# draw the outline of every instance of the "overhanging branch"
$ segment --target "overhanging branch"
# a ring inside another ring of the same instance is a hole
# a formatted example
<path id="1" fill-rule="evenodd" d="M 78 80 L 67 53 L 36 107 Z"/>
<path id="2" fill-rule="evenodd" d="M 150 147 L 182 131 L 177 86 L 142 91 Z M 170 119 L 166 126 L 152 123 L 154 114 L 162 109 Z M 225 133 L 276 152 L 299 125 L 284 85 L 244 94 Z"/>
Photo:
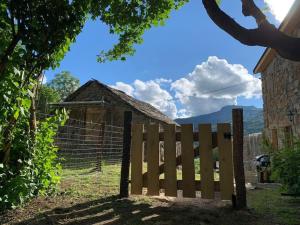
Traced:
<path id="1" fill-rule="evenodd" d="M 278 52 L 278 54 L 287 59 L 295 61 L 300 61 L 300 38 L 291 37 L 278 30 L 275 26 L 269 23 L 264 15 L 254 3 L 253 0 L 242 0 L 243 4 L 243 14 L 246 16 L 253 16 L 256 20 L 258 24 L 258 28 L 254 29 L 248 29 L 241 26 L 236 21 L 221 10 L 215 0 L 202 0 L 204 6 L 209 16 L 213 21 L 217 25 L 226 32 L 234 38 L 239 41 L 243 44 L 250 46 L 259 46 L 268 47 L 272 48 Z"/>

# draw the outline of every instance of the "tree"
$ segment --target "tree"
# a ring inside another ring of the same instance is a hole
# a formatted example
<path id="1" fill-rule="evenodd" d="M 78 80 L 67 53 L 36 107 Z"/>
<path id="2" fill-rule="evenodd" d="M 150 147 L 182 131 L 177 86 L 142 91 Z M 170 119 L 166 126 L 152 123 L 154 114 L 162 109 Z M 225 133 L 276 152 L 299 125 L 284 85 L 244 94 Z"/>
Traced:
<path id="1" fill-rule="evenodd" d="M 4 72 L 18 44 L 22 43 L 25 51 L 24 55 L 30 65 L 31 69 L 38 68 L 46 69 L 57 65 L 69 48 L 70 44 L 75 41 L 76 36 L 80 33 L 88 17 L 94 20 L 100 19 L 104 23 L 108 25 L 111 33 L 119 36 L 119 42 L 112 49 L 107 52 L 100 52 L 98 60 L 102 62 L 106 60 L 125 59 L 125 55 L 132 55 L 134 51 L 133 45 L 142 42 L 142 36 L 145 30 L 154 25 L 162 24 L 172 10 L 178 8 L 189 0 L 162 0 L 153 2 L 148 0 L 139 1 L 135 0 L 129 1 L 122 1 L 82 0 L 63 0 L 59 1 L 55 0 L 5 0 L 0 3 L 1 44 L 0 61 L 0 76 L 4 76 Z M 24 60 L 21 64 L 25 65 Z"/>
<path id="2" fill-rule="evenodd" d="M 119 36 L 119 42 L 110 50 L 106 52 L 101 51 L 98 56 L 98 61 L 103 62 L 107 60 L 126 59 L 127 56 L 134 54 L 134 45 L 142 42 L 142 34 L 153 26 L 162 25 L 173 9 L 177 9 L 189 0 L 162 0 L 158 1 L 140 0 L 121 1 L 85 0 L 3 0 L 0 4 L 0 96 L 1 111 L 4 113 L 0 117 L 0 163 L 8 164 L 11 147 L 13 143 L 13 131 L 19 120 L 19 116 L 28 117 L 30 126 L 27 130 L 32 133 L 33 139 L 36 130 L 35 121 L 35 92 L 38 79 L 43 70 L 57 67 L 72 43 L 76 40 L 76 36 L 80 33 L 87 19 L 100 20 L 108 26 L 111 33 Z M 31 102 L 31 107 L 28 107 L 28 102 Z"/>
<path id="3" fill-rule="evenodd" d="M 2 109 L 8 110 L 0 120 L 1 125 L 0 134 L 5 143 L 0 152 L 0 164 L 3 160 L 3 155 L 6 155 L 12 143 L 11 132 L 18 120 L 18 112 L 20 108 L 27 110 L 27 101 L 21 101 L 22 98 L 30 98 L 33 105 L 35 103 L 34 96 L 37 80 L 43 70 L 57 67 L 72 43 L 76 40 L 76 36 L 80 33 L 87 19 L 99 20 L 108 25 L 110 33 L 117 35 L 119 39 L 118 43 L 114 45 L 112 49 L 106 52 L 100 51 L 98 61 L 114 60 L 118 59 L 125 60 L 127 56 L 134 54 L 134 45 L 142 42 L 142 36 L 146 30 L 154 26 L 162 25 L 172 10 L 179 8 L 189 0 L 164 0 L 156 1 L 144 0 L 112 1 L 94 0 L 3 0 L 0 4 L 0 82 L 13 85 L 10 80 L 14 77 L 14 82 L 18 84 L 19 88 L 13 88 L 14 92 L 8 92 L 6 85 L 2 85 L 0 92 L 3 97 L 8 100 L 3 101 Z M 273 25 L 269 23 L 265 16 L 252 0 L 241 0 L 243 4 L 243 15 L 252 16 L 257 20 L 258 29 L 247 29 L 241 26 L 220 9 L 217 0 L 202 0 L 208 14 L 217 25 L 241 42 L 247 45 L 257 45 L 274 48 L 282 57 L 294 60 L 300 60 L 300 42 L 298 38 L 291 37 L 277 30 Z M 30 118 L 31 132 L 34 132 L 34 115 Z"/>
<path id="4" fill-rule="evenodd" d="M 48 104 L 51 103 L 56 103 L 61 101 L 61 99 L 60 95 L 57 91 L 52 88 L 47 86 L 48 85 L 43 85 L 38 89 L 37 94 L 37 111 L 40 112 L 44 113 L 48 113 Z"/>
<path id="5" fill-rule="evenodd" d="M 215 24 L 237 40 L 246 45 L 251 46 L 258 46 L 269 47 L 277 51 L 278 54 L 284 58 L 296 61 L 300 61 L 300 38 L 296 38 L 288 35 L 282 32 L 269 22 L 264 14 L 256 5 L 253 0 L 242 0 L 242 11 L 244 16 L 252 16 L 256 21 L 258 28 L 254 29 L 249 29 L 245 28 L 240 25 L 232 18 L 222 11 L 219 6 L 218 1 L 214 0 L 202 0 L 203 3 L 208 14 Z"/>
<path id="6" fill-rule="evenodd" d="M 80 86 L 80 82 L 78 79 L 71 75 L 71 73 L 67 71 L 64 71 L 60 73 L 55 75 L 55 78 L 46 85 L 56 91 L 59 95 L 61 100 L 63 100 L 69 95 L 79 88 Z"/>

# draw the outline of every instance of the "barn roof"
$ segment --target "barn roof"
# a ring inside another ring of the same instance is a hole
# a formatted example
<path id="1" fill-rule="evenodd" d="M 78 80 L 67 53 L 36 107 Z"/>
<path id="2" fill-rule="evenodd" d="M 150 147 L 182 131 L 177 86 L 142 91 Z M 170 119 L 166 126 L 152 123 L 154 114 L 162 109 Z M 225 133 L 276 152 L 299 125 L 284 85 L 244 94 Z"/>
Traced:
<path id="1" fill-rule="evenodd" d="M 299 15 L 300 11 L 300 1 L 298 0 L 296 1 L 295 1 L 288 14 L 280 25 L 279 30 L 287 34 L 289 34 L 294 31 L 298 26 L 299 28 L 300 19 Z M 273 60 L 277 54 L 275 50 L 270 48 L 267 48 L 259 60 L 257 64 L 254 69 L 254 73 L 260 73 L 265 71 L 265 70 L 270 64 Z"/>
<path id="2" fill-rule="evenodd" d="M 73 93 L 67 97 L 61 105 L 64 105 L 64 103 L 69 103 L 73 102 L 80 93 L 85 90 L 92 84 L 96 83 L 99 87 L 104 89 L 110 92 L 119 99 L 134 109 L 147 116 L 148 117 L 170 124 L 176 124 L 174 121 L 154 107 L 152 105 L 142 101 L 136 99 L 128 95 L 122 91 L 115 89 L 102 83 L 97 80 L 91 80 L 89 81 L 83 85 Z M 95 101 L 101 101 L 101 99 L 90 99 L 94 102 Z M 88 104 L 89 101 L 85 102 Z"/>

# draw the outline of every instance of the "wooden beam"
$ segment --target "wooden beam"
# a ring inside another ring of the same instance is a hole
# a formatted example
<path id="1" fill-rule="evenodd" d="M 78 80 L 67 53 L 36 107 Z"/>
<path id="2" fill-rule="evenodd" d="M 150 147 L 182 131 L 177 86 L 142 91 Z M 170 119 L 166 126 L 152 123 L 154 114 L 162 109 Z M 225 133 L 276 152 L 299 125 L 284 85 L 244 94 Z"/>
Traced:
<path id="1" fill-rule="evenodd" d="M 157 124 L 150 124 L 146 126 L 147 134 L 147 142 L 146 146 L 147 156 L 147 169 L 148 171 L 147 176 L 149 180 L 151 180 L 152 181 L 148 183 L 148 190 L 147 194 L 152 196 L 155 195 L 159 195 L 159 134 L 159 125 Z"/>
<path id="2" fill-rule="evenodd" d="M 244 170 L 243 151 L 244 138 L 243 117 L 243 109 L 233 109 L 232 111 L 233 127 L 233 154 L 234 174 L 236 186 L 236 203 L 235 208 L 238 209 L 242 209 L 247 207 L 246 189 L 245 184 L 245 175 Z"/>
<path id="3" fill-rule="evenodd" d="M 217 124 L 218 133 L 219 153 L 220 175 L 221 200 L 232 200 L 232 196 L 234 193 L 233 177 L 232 144 L 232 140 L 231 135 L 227 136 L 226 134 L 231 134 L 231 128 L 230 124 L 224 123 L 226 124 Z"/>
<path id="4" fill-rule="evenodd" d="M 132 179 L 131 188 L 131 194 L 138 195 L 142 194 L 143 178 L 143 158 L 142 156 L 143 152 L 143 148 L 142 133 L 144 129 L 144 125 L 142 124 L 133 124 L 132 134 L 132 138 L 131 159 L 131 181 Z"/>
<path id="5" fill-rule="evenodd" d="M 122 161 L 121 170 L 120 189 L 120 193 L 119 197 L 121 198 L 129 196 L 129 192 L 128 188 L 129 184 L 129 177 L 130 163 L 130 159 L 131 139 L 131 128 L 132 116 L 132 112 L 128 111 L 124 111 L 124 123 L 123 140 L 123 144 Z"/>
<path id="6" fill-rule="evenodd" d="M 213 161 L 212 142 L 211 136 L 212 138 L 211 131 L 211 124 L 202 124 L 200 125 L 199 126 L 199 140 L 201 140 L 199 144 L 200 144 L 199 148 L 200 154 L 200 170 L 201 180 L 203 183 L 203 185 L 201 193 L 201 197 L 205 199 L 213 199 L 214 197 L 214 187 L 213 189 L 214 183 L 214 170 L 213 165 L 214 165 Z"/>
<path id="7" fill-rule="evenodd" d="M 168 196 L 176 197 L 177 195 L 177 183 L 176 185 L 177 178 L 176 157 L 176 147 L 175 134 L 176 126 L 173 124 L 169 124 L 163 127 L 165 132 L 164 135 L 165 140 L 164 145 L 164 149 L 165 179 L 165 195 Z"/>
<path id="8" fill-rule="evenodd" d="M 187 125 L 182 125 L 181 129 L 182 129 L 181 145 L 182 163 L 182 172 L 183 188 L 182 186 L 183 192 L 183 197 L 192 198 L 196 197 L 196 195 L 195 190 L 196 192 L 195 183 L 195 172 L 194 159 L 193 138 L 193 125 L 191 124 L 185 124 Z"/>

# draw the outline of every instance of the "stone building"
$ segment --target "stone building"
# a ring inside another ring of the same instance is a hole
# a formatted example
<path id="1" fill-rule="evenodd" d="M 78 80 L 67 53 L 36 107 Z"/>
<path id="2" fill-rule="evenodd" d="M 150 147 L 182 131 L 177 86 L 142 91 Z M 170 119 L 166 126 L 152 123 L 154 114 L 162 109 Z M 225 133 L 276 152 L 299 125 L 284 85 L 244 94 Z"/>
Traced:
<path id="1" fill-rule="evenodd" d="M 101 123 L 105 123 L 110 125 L 123 126 L 124 111 L 131 111 L 133 114 L 133 121 L 146 124 L 148 123 L 171 124 L 175 124 L 175 122 L 150 104 L 138 100 L 128 95 L 121 91 L 108 86 L 96 80 L 90 80 L 73 93 L 66 98 L 63 103 L 53 104 L 53 105 L 67 108 L 70 112 L 70 118 L 86 122 Z"/>
<path id="2" fill-rule="evenodd" d="M 63 159 L 62 163 L 65 168 L 80 168 L 93 166 L 99 171 L 103 163 L 116 163 L 120 162 L 122 154 L 124 111 L 132 111 L 132 121 L 145 124 L 153 123 L 157 123 L 161 125 L 170 124 L 177 124 L 157 109 L 149 104 L 138 100 L 130 96 L 119 90 L 110 87 L 95 80 L 90 80 L 73 93 L 66 98 L 64 102 L 52 104 L 52 107 L 65 108 L 69 111 L 69 118 L 65 125 L 59 129 L 56 139 L 56 144 L 59 149 L 59 158 Z"/>
<path id="3" fill-rule="evenodd" d="M 264 108 L 265 133 L 275 148 L 282 147 L 285 142 L 289 142 L 292 136 L 300 137 L 300 62 L 295 62 L 281 58 L 274 50 L 268 48 L 264 53 L 260 59 L 254 70 L 254 73 L 261 73 Z M 281 31 L 291 36 L 300 37 L 300 1 L 295 1 L 295 2 L 286 18 L 282 23 L 279 28 Z"/>

